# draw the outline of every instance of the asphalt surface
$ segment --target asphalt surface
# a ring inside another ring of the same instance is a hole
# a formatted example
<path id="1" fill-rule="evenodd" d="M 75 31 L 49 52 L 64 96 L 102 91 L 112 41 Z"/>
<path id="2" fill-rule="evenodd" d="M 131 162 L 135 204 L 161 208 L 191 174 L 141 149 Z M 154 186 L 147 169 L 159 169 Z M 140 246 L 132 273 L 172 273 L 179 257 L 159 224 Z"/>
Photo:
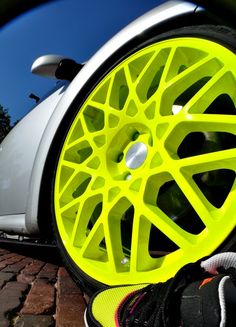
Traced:
<path id="1" fill-rule="evenodd" d="M 71 278 L 54 250 L 45 248 L 41 249 L 31 249 L 30 254 L 28 250 L 15 248 L 14 250 L 5 245 L 3 249 L 0 243 L 0 327 L 16 326 L 17 327 L 49 327 L 53 326 L 62 327 L 84 327 L 83 316 L 86 305 L 83 295 L 81 291 Z"/>

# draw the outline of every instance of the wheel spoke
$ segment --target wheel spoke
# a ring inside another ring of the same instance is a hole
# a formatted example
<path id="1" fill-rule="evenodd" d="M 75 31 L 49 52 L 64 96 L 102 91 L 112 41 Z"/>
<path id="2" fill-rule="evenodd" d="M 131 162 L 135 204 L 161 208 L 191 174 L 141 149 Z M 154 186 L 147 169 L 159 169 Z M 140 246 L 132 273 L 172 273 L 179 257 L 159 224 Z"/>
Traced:
<path id="1" fill-rule="evenodd" d="M 78 206 L 81 202 L 81 199 L 77 198 L 78 199 L 74 199 L 72 200 L 62 207 L 60 211 L 61 211 L 61 214 L 63 214 L 67 211 L 72 208 L 76 205 L 78 204 Z"/>
<path id="2" fill-rule="evenodd" d="M 130 273 L 137 273 L 137 271 L 147 271 L 158 265 L 158 259 L 151 258 L 148 247 L 149 243 L 151 227 L 151 222 L 143 216 L 136 214 L 134 217 L 133 226 L 132 239 L 130 259 Z"/>
<path id="3" fill-rule="evenodd" d="M 132 237 L 131 249 L 130 258 L 131 256 L 130 263 L 130 268 L 131 272 L 135 272 L 137 269 L 137 263 L 139 255 L 143 256 L 144 259 L 145 257 L 146 252 L 144 255 L 145 250 L 143 250 L 143 246 L 145 249 L 145 245 L 149 243 L 148 242 L 149 237 L 150 227 L 142 230 L 143 242 L 140 241 L 140 216 L 136 213 L 134 216 L 133 224 Z"/>
<path id="4" fill-rule="evenodd" d="M 169 54 L 168 58 L 167 58 L 163 73 L 161 78 L 160 83 L 161 88 L 164 87 L 165 87 L 165 83 L 172 77 L 170 76 L 174 76 L 178 75 L 179 65 L 179 61 L 175 60 L 174 59 L 176 52 L 176 47 L 172 47 Z"/>
<path id="5" fill-rule="evenodd" d="M 154 43 L 127 56 L 102 77 L 94 87 L 81 106 L 70 126 L 60 153 L 56 174 L 54 194 L 55 216 L 60 238 L 69 256 L 78 268 L 78 276 L 83 273 L 92 279 L 110 285 L 151 282 L 171 278 L 182 265 L 196 260 L 216 250 L 231 232 L 235 226 L 234 208 L 236 181 L 236 132 L 235 91 L 236 77 L 235 54 L 221 45 L 203 38 L 191 36 L 167 39 Z"/>
<path id="6" fill-rule="evenodd" d="M 100 194 L 96 194 L 94 195 L 80 200 L 78 210 L 76 215 L 76 219 L 74 225 L 72 234 L 71 239 L 71 243 L 72 245 L 81 247 L 85 241 L 87 237 L 87 234 L 90 229 L 92 224 L 94 224 L 98 221 L 97 225 L 101 219 L 101 212 L 96 211 L 97 207 L 101 202 L 102 204 L 102 195 Z"/>
<path id="7" fill-rule="evenodd" d="M 156 227 L 165 235 L 182 249 L 185 249 L 191 247 L 191 245 L 195 242 L 196 238 L 196 236 L 192 235 L 189 233 L 185 231 L 176 224 L 165 214 L 158 207 L 146 204 L 143 208 L 144 216 Z"/>
<path id="8" fill-rule="evenodd" d="M 132 79 L 130 70 L 127 64 L 126 66 L 125 64 L 124 68 L 124 72 L 127 82 L 129 89 L 129 93 L 128 97 L 127 102 L 134 101 L 137 107 L 141 104 L 141 102 L 137 95 L 136 88 L 136 84 Z"/>
<path id="9" fill-rule="evenodd" d="M 121 265 L 121 262 L 123 258 L 123 252 L 120 240 L 121 240 L 120 229 L 120 222 L 117 218 L 112 221 L 112 218 L 109 218 L 109 214 L 107 219 L 104 220 L 104 232 L 106 244 L 108 259 L 110 263 L 110 267 L 112 272 L 118 271 Z"/>
<path id="10" fill-rule="evenodd" d="M 192 206 L 206 227 L 210 227 L 212 223 L 213 218 L 210 211 L 214 211 L 215 208 L 207 201 L 197 186 L 193 181 L 191 177 L 186 177 L 176 169 L 173 173 L 173 177 Z"/>
<path id="11" fill-rule="evenodd" d="M 81 249 L 81 256 L 87 258 L 95 259 L 95 260 L 102 256 L 102 255 L 105 256 L 105 250 L 100 249 L 100 245 L 104 238 L 104 232 L 103 225 L 100 217 L 96 222 L 92 228 L 92 229 L 86 238 L 86 239 L 83 243 Z"/>
<path id="12" fill-rule="evenodd" d="M 194 174 L 213 170 L 220 169 L 230 169 L 234 171 L 235 171 L 236 163 L 236 149 L 230 149 L 228 150 L 223 150 L 215 152 L 199 155 L 193 157 L 185 158 L 180 160 L 176 160 L 175 163 L 176 163 L 175 167 L 179 167 L 182 171 L 185 171 L 191 174 Z"/>
<path id="13" fill-rule="evenodd" d="M 186 85 L 190 86 L 194 83 L 200 79 L 205 76 L 207 68 L 212 65 L 212 61 L 215 62 L 215 58 L 211 56 L 207 56 L 185 70 L 181 73 L 175 76 L 167 82 L 166 88 L 173 88 L 179 86 L 180 88 L 185 87 L 180 91 L 184 91 L 186 89 Z M 217 66 L 219 67 L 215 68 L 216 74 L 218 71 L 221 67 Z"/>
<path id="14" fill-rule="evenodd" d="M 73 169 L 76 175 L 78 172 L 85 172 L 91 175 L 97 175 L 96 170 L 97 172 L 97 168 L 94 168 L 88 164 L 91 162 L 91 159 L 89 159 L 84 162 L 79 164 L 74 162 L 66 161 L 68 160 L 63 160 L 62 165 L 62 166 L 67 167 Z M 70 183 L 69 179 L 68 182 L 69 183 Z"/>
<path id="15" fill-rule="evenodd" d="M 195 113 L 199 114 L 204 112 L 208 107 L 219 95 L 224 94 L 228 94 L 234 98 L 234 91 L 235 86 L 234 77 L 224 68 L 222 68 L 195 94 L 185 106 L 184 111 L 187 113 Z"/>
<path id="16" fill-rule="evenodd" d="M 77 173 L 75 170 L 73 173 L 67 181 L 61 190 L 59 194 L 59 198 L 60 197 L 66 192 L 66 190 L 71 183 L 75 178 L 75 177 L 77 174 Z"/>
<path id="17" fill-rule="evenodd" d="M 213 114 L 215 115 L 207 114 L 190 114 L 186 116 L 185 115 L 183 122 L 181 126 L 181 128 L 183 128 L 186 121 L 186 125 L 188 125 L 189 132 L 197 131 L 202 132 L 225 132 L 229 133 L 236 134 L 235 128 L 236 122 L 236 116 L 232 115 L 222 115 Z"/>

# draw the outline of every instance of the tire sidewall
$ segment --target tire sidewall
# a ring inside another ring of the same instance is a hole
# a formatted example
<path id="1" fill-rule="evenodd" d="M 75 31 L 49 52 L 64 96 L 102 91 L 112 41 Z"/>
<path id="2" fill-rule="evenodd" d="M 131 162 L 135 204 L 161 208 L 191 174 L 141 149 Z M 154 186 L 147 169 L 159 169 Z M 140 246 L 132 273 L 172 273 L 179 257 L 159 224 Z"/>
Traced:
<path id="1" fill-rule="evenodd" d="M 55 164 L 52 173 L 51 202 L 51 212 L 53 229 L 57 244 L 63 259 L 73 278 L 80 286 L 84 291 L 90 295 L 99 289 L 106 287 L 106 285 L 90 277 L 76 265 L 64 246 L 58 229 L 57 224 L 54 206 L 54 191 L 55 179 L 59 157 L 67 135 L 72 123 L 77 115 L 85 100 L 94 89 L 110 71 L 124 60 L 136 52 L 154 43 L 174 38 L 187 37 L 195 37 L 210 40 L 218 43 L 226 47 L 230 50 L 234 52 L 236 51 L 236 32 L 233 30 L 225 26 L 205 25 L 200 25 L 198 26 L 189 26 L 176 29 L 155 36 L 147 40 L 141 42 L 137 45 L 131 48 L 124 49 L 120 49 L 111 56 L 90 78 L 86 84 L 78 94 L 72 104 L 68 109 L 67 113 L 60 126 L 57 135 L 61 143 L 59 148 L 57 143 L 57 154 L 54 158 Z M 228 243 L 226 240 L 225 244 L 221 250 L 229 250 L 235 243 L 231 241 L 236 239 L 233 234 Z M 227 246 L 227 244 L 231 244 L 231 246 Z"/>

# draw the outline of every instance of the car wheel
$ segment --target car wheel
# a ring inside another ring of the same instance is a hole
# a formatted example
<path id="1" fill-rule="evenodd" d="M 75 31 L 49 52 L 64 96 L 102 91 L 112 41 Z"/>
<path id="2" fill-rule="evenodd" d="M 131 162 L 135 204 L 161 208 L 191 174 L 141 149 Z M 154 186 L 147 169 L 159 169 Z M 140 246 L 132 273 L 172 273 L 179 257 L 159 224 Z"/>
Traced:
<path id="1" fill-rule="evenodd" d="M 236 200 L 235 172 L 236 168 L 236 112 L 235 108 L 236 64 L 234 49 L 236 38 L 234 32 L 225 27 L 195 26 L 178 29 L 158 36 L 142 44 L 116 63 L 110 71 L 105 72 L 95 87 L 91 87 L 89 94 L 78 110 L 65 136 L 56 166 L 53 187 L 53 222 L 59 246 L 67 265 L 77 279 L 93 290 L 103 285 L 112 285 L 155 282 L 169 278 L 182 266 L 214 252 L 228 238 L 236 224 L 235 204 Z"/>

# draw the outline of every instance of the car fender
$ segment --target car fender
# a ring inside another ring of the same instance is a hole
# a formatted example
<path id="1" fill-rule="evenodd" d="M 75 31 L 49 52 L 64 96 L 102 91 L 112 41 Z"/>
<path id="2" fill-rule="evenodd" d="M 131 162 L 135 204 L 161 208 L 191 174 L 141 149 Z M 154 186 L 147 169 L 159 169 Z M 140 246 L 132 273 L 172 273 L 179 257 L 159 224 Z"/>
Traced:
<path id="1" fill-rule="evenodd" d="M 47 123 L 64 91 L 65 87 L 63 86 L 42 101 L 33 109 L 20 121 L 14 127 L 0 145 L 0 219 L 2 223 L 2 216 L 25 214 L 26 209 L 26 204 L 28 195 L 29 185 L 31 178 L 31 173 L 34 163 L 35 158 L 40 141 Z M 2 224 L 0 222 L 0 227 L 3 228 Z"/>
<path id="2" fill-rule="evenodd" d="M 160 25 L 169 20 L 179 16 L 193 13 L 197 7 L 193 4 L 182 1 L 170 1 L 153 9 L 130 24 L 105 44 L 85 65 L 68 87 L 56 107 L 47 125 L 38 148 L 33 167 L 29 188 L 29 193 L 26 211 L 26 228 L 29 233 L 39 233 L 38 220 L 38 207 L 40 190 L 43 172 L 49 151 L 49 150 L 59 126 L 72 102 L 84 86 L 98 69 L 104 63 L 119 49 L 135 37 L 142 34 L 145 31 L 155 26 Z"/>

